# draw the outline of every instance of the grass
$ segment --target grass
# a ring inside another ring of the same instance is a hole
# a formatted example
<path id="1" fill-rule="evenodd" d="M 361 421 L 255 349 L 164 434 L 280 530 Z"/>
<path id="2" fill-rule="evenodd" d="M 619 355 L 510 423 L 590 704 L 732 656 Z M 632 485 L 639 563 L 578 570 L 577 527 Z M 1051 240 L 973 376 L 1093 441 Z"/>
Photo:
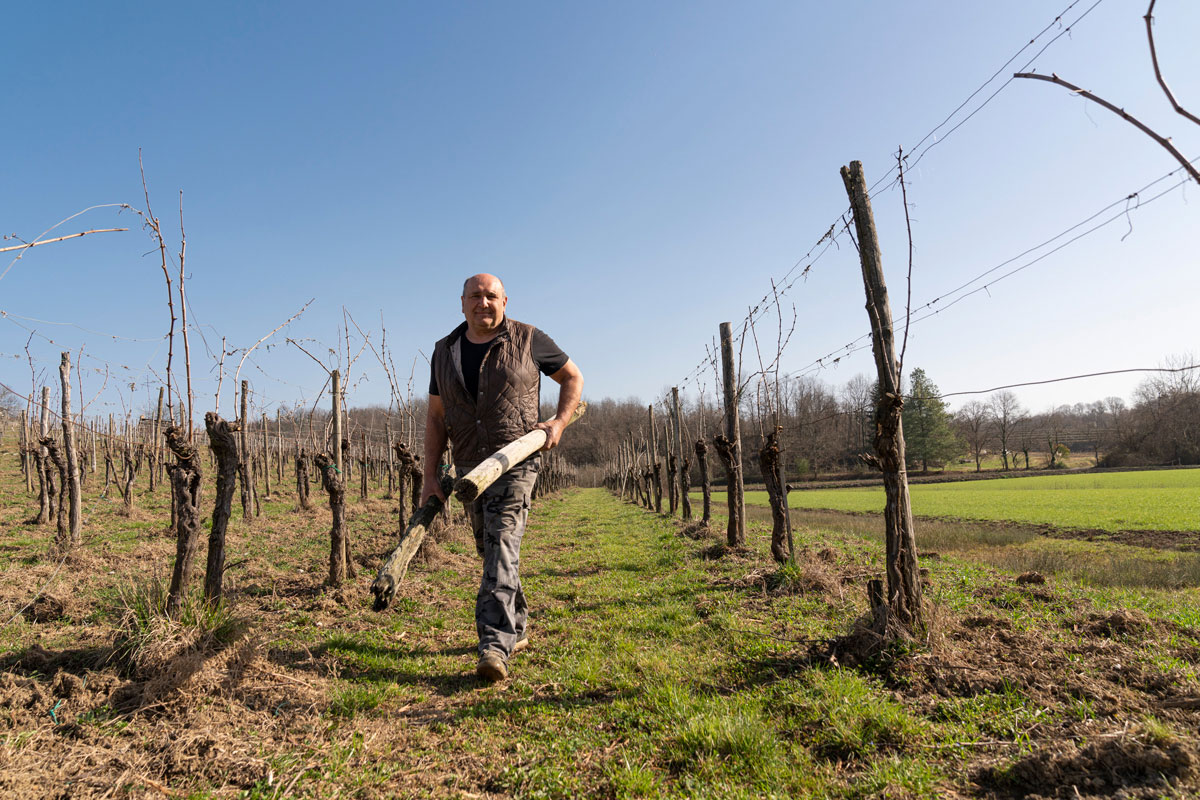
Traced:
<path id="1" fill-rule="evenodd" d="M 1200 488 L 1200 468 L 1178 470 L 1041 476 L 910 486 L 914 514 L 925 516 L 1004 521 L 1110 531 L 1135 530 L 1200 531 L 1200 504 L 1195 501 Z M 882 487 L 802 490 L 790 492 L 788 500 L 791 508 L 822 509 L 857 512 L 881 512 L 885 501 Z M 768 505 L 766 492 L 746 492 L 748 504 Z M 713 503 L 724 502 L 724 493 L 714 494 Z"/>
<path id="2" fill-rule="evenodd" d="M 1138 705 L 1124 712 L 1107 697 L 1132 697 L 1130 687 L 1095 693 L 1095 701 L 1041 696 L 1014 671 L 971 691 L 921 691 L 918 675 L 889 676 L 807 659 L 807 642 L 842 635 L 865 609 L 864 579 L 881 571 L 882 548 L 870 517 L 810 514 L 796 530 L 799 564 L 778 570 L 767 555 L 768 525 L 751 521 L 748 548 L 712 557 L 719 529 L 694 540 L 679 535 L 676 522 L 623 503 L 600 489 L 541 499 L 533 511 L 522 554 L 523 585 L 530 604 L 531 648 L 513 659 L 511 680 L 491 687 L 475 680 L 474 598 L 479 566 L 465 528 L 450 531 L 427 562 L 415 563 L 392 608 L 380 615 L 367 610 L 373 565 L 396 541 L 389 503 L 376 499 L 348 504 L 355 552 L 363 555 L 358 577 L 339 591 L 323 588 L 329 512 L 295 513 L 285 498 L 268 504 L 261 519 L 245 522 L 235 513 L 229 544 L 228 606 L 209 618 L 193 604 L 184 623 L 226 644 L 221 658 L 197 667 L 199 677 L 142 712 L 128 713 L 109 701 L 130 679 L 114 672 L 79 670 L 89 681 L 56 712 L 73 736 L 49 735 L 56 669 L 20 666 L 46 648 L 66 657 L 82 646 L 110 647 L 122 627 L 118 617 L 88 610 L 116 606 L 130 631 L 153 631 L 163 593 L 152 577 L 168 568 L 174 545 L 154 529 L 132 529 L 107 501 L 96 501 L 64 618 L 43 624 L 19 618 L 0 637 L 13 693 L 35 680 L 40 694 L 20 695 L 0 718 L 0 745 L 12 769 L 0 771 L 0 790 L 12 795 L 45 793 L 59 764 L 92 757 L 97 794 L 166 794 L 195 797 L 447 797 L 930 798 L 975 793 L 972 762 L 1009 765 L 1046 736 L 1066 737 L 1120 730 L 1127 716 L 1163 744 L 1180 740 L 1180 717 L 1153 719 Z M 1096 652 L 1119 652 L 1122 676 L 1159 675 L 1188 691 L 1196 690 L 1195 632 L 1181 626 L 1158 638 L 1087 639 L 1087 612 L 1137 608 L 1151 624 L 1200 627 L 1196 589 L 1138 588 L 1062 581 L 1042 600 L 1014 584 L 1001 554 L 1038 552 L 1040 538 L 999 528 L 966 541 L 961 523 L 941 523 L 920 545 L 943 555 L 921 561 L 931 570 L 930 602 L 946 619 L 987 614 L 992 626 L 970 634 L 982 645 L 1001 634 L 1045 645 L 1030 660 L 1069 653 L 1083 680 L 1114 668 L 1092 662 Z M 12 569 L 1 599 L 13 607 L 48 580 L 48 593 L 68 596 L 50 561 Z M 16 523 L 26 509 L 14 504 L 0 519 L 20 533 L 4 556 L 13 563 L 45 549 L 53 532 Z M 1065 562 L 1112 560 L 1133 549 L 1104 543 L 1062 542 Z M 166 518 L 161 496 L 138 497 L 142 522 Z M 11 456 L 0 453 L 0 488 L 12 479 Z M 956 651 L 948 646 L 916 657 L 950 659 Z M 986 664 L 945 675 L 987 676 Z M 18 769 L 39 781 L 17 785 Z"/>

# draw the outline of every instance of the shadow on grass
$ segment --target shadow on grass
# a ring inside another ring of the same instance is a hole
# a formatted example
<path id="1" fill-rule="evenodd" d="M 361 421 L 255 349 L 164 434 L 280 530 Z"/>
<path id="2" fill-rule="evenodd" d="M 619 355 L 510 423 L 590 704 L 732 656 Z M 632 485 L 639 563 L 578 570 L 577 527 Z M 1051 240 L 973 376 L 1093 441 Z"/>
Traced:
<path id="1" fill-rule="evenodd" d="M 473 705 L 459 709 L 454 715 L 456 719 L 472 719 L 519 715 L 526 711 L 565 711 L 610 704 L 615 701 L 633 699 L 640 694 L 632 689 L 615 690 L 598 688 L 575 693 L 569 692 L 561 692 L 553 694 L 539 694 L 529 698 L 511 699 L 500 697 L 487 699 Z"/>
<path id="2" fill-rule="evenodd" d="M 71 672 L 82 672 L 101 668 L 112 659 L 115 650 L 110 646 L 99 646 L 65 649 L 58 651 L 48 650 L 35 643 L 21 650 L 11 652 L 0 658 L 0 670 L 17 672 L 29 675 L 37 674 L 49 675 L 60 670 Z"/>
<path id="3" fill-rule="evenodd" d="M 338 678 L 357 682 L 388 683 L 430 687 L 439 695 L 449 696 L 476 689 L 481 685 L 473 671 L 457 671 L 453 673 L 440 673 L 429 669 L 428 661 L 430 657 L 452 658 L 476 653 L 476 648 L 472 646 L 449 647 L 438 649 L 419 647 L 406 649 L 359 642 L 336 637 L 311 649 L 275 649 L 270 652 L 269 660 L 286 668 L 324 675 L 329 672 L 328 666 L 320 660 L 325 657 L 338 660 Z"/>

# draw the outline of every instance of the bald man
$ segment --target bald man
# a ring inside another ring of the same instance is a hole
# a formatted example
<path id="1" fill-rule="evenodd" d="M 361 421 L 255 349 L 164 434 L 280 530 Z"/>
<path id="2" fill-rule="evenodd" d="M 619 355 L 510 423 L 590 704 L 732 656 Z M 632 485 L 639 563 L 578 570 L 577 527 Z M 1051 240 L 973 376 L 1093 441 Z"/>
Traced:
<path id="1" fill-rule="evenodd" d="M 506 316 L 507 297 L 502 281 L 492 274 L 479 274 L 466 279 L 461 300 L 465 322 L 434 345 L 424 448 L 422 503 L 433 495 L 445 500 L 438 483 L 438 467 L 448 439 L 452 444 L 456 473 L 461 476 L 495 452 L 535 428 L 548 433 L 544 450 L 555 448 L 582 395 L 583 377 L 575 363 L 542 331 Z M 480 656 L 475 674 L 491 683 L 507 678 L 509 658 L 527 645 L 527 610 L 519 576 L 519 553 L 540 460 L 536 454 L 507 472 L 468 507 L 478 551 L 485 564 L 475 607 Z M 546 374 L 560 386 L 556 415 L 548 421 L 539 421 L 540 375 Z"/>

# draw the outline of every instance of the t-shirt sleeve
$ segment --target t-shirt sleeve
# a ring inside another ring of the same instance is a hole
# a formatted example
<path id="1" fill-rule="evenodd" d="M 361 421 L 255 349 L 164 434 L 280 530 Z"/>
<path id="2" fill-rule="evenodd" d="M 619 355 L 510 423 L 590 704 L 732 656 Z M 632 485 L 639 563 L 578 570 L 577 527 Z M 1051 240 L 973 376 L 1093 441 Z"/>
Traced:
<path id="1" fill-rule="evenodd" d="M 539 329 L 535 328 L 532 335 L 531 348 L 531 353 L 541 373 L 548 376 L 552 375 L 558 371 L 568 362 L 569 358 L 549 336 Z"/>
<path id="2" fill-rule="evenodd" d="M 435 396 L 439 396 L 439 391 L 436 377 L 431 364 L 431 373 L 428 394 Z"/>

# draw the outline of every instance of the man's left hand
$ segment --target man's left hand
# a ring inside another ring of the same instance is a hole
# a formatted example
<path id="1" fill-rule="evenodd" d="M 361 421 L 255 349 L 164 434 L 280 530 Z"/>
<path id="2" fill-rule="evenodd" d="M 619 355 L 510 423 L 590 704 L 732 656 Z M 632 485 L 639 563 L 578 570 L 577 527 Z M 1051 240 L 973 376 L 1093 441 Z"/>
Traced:
<path id="1" fill-rule="evenodd" d="M 547 438 L 542 450 L 551 450 L 559 444 L 565 424 L 556 419 L 538 423 L 534 428 L 535 430 L 540 429 L 546 431 Z"/>

